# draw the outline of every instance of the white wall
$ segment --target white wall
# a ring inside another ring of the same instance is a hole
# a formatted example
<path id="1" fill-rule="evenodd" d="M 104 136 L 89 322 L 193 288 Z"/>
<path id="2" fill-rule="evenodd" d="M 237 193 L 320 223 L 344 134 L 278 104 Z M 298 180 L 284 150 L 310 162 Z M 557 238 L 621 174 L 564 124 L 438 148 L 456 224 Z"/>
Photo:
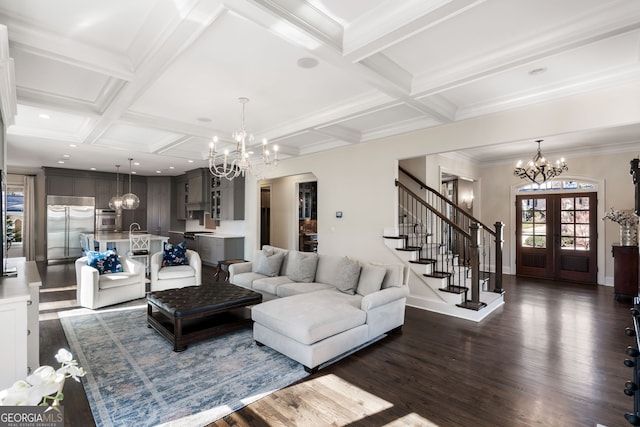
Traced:
<path id="1" fill-rule="evenodd" d="M 383 243 L 382 236 L 384 228 L 396 225 L 396 194 L 394 182 L 397 175 L 398 160 L 486 145 L 534 139 L 559 134 L 635 123 L 640 115 L 640 85 L 634 84 L 570 97 L 554 102 L 548 102 L 420 131 L 292 159 L 282 160 L 277 168 L 269 172 L 267 179 L 313 172 L 318 181 L 318 231 L 320 242 L 318 249 L 320 253 L 343 254 L 371 260 L 396 260 Z M 504 172 L 493 176 L 494 180 L 486 182 L 487 176 L 483 173 L 481 198 L 486 198 L 489 187 L 496 203 L 481 202 L 480 217 L 491 224 L 492 218 L 504 218 L 503 205 L 509 205 L 510 186 L 514 178 L 509 166 L 504 166 Z M 246 184 L 246 224 L 247 232 L 245 254 L 253 254 L 259 245 L 259 184 L 250 178 Z M 610 178 L 623 184 L 629 180 L 627 165 Z M 607 166 L 601 163 L 592 173 L 605 173 Z M 337 210 L 344 212 L 343 219 L 334 218 Z M 613 240 L 610 236 L 604 236 L 607 243 Z M 615 199 L 609 199 L 605 202 L 609 206 Z M 568 155 L 569 168 L 574 168 Z M 277 202 L 272 199 L 272 212 Z M 584 173 L 583 169 L 576 169 L 575 173 Z M 611 233 L 614 229 L 608 226 L 606 230 Z M 429 183 L 430 167 L 427 177 Z"/>

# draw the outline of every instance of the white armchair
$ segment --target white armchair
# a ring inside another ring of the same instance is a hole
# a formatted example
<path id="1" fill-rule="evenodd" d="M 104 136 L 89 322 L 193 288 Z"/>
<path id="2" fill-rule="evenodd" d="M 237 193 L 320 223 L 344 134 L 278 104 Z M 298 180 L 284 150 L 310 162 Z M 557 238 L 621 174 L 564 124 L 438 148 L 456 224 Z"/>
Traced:
<path id="1" fill-rule="evenodd" d="M 198 253 L 192 250 L 186 250 L 186 257 L 188 260 L 188 265 L 168 266 L 162 267 L 163 252 L 158 252 L 152 255 L 150 262 L 150 276 L 151 280 L 150 289 L 152 292 L 175 288 L 181 288 L 187 286 L 199 286 L 201 283 L 202 270 L 201 259 Z"/>
<path id="2" fill-rule="evenodd" d="M 119 257 L 124 272 L 99 274 L 98 270 L 88 265 L 86 256 L 79 258 L 75 262 L 77 285 L 77 301 L 80 306 L 93 309 L 145 297 L 145 265 L 121 255 Z"/>

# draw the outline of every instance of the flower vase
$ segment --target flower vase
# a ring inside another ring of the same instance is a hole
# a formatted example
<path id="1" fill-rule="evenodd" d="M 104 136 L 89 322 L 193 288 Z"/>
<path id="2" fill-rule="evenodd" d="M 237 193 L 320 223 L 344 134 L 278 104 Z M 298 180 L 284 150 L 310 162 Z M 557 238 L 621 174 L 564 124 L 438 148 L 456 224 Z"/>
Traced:
<path id="1" fill-rule="evenodd" d="M 620 225 L 620 246 L 637 246 L 638 242 L 637 225 Z"/>

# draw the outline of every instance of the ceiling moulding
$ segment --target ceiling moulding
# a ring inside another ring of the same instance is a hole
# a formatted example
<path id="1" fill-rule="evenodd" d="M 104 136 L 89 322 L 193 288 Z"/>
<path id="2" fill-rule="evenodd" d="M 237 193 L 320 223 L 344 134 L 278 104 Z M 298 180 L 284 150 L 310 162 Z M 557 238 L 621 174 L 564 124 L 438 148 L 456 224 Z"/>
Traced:
<path id="1" fill-rule="evenodd" d="M 6 127 L 14 125 L 17 112 L 17 104 L 15 80 L 15 68 L 13 59 L 10 57 L 8 41 L 8 32 L 6 26 L 0 24 L 0 105 L 3 121 Z"/>
<path id="2" fill-rule="evenodd" d="M 133 78 L 133 67 L 127 55 L 117 53 L 71 39 L 60 36 L 54 33 L 27 27 L 19 23 L 12 23 L 10 37 L 12 48 L 19 49 L 29 53 L 82 68 L 128 81 Z"/>
<path id="3" fill-rule="evenodd" d="M 634 64 L 611 73 L 610 71 L 603 72 L 593 75 L 588 81 L 584 81 L 584 76 L 579 76 L 575 79 L 542 88 L 538 87 L 530 91 L 516 93 L 460 107 L 456 115 L 456 120 L 462 120 L 525 106 L 536 103 L 546 102 L 561 98 L 616 86 L 635 82 L 640 71 L 640 64 Z"/>
<path id="4" fill-rule="evenodd" d="M 170 64 L 196 41 L 208 27 L 220 15 L 219 3 L 200 1 L 183 18 L 171 34 L 166 34 L 164 39 L 137 70 L 133 80 L 120 91 L 106 110 L 91 134 L 86 139 L 85 143 L 94 144 L 107 131 L 114 121 L 120 118 L 140 95 L 151 86 L 166 68 Z"/>
<path id="5" fill-rule="evenodd" d="M 271 141 L 275 135 L 290 135 L 318 127 L 339 123 L 354 117 L 365 114 L 370 112 L 388 108 L 399 103 L 395 99 L 385 94 L 375 90 L 373 90 L 363 95 L 357 96 L 325 109 L 314 112 L 306 116 L 294 118 L 286 122 L 276 125 L 264 130 L 261 134 Z"/>
<path id="6" fill-rule="evenodd" d="M 320 127 L 313 129 L 314 132 L 334 138 L 338 139 L 342 141 L 354 144 L 362 142 L 362 134 L 358 131 L 344 126 L 338 125 L 330 125 L 332 126 Z"/>
<path id="7" fill-rule="evenodd" d="M 304 1 L 298 0 L 254 0 L 254 2 L 297 27 L 314 36 L 314 37 L 331 46 L 342 51 L 343 31 L 343 27 L 337 22 L 320 10 Z M 236 2 L 226 1 L 224 2 L 232 8 Z"/>
<path id="8" fill-rule="evenodd" d="M 209 27 L 215 21 L 221 17 L 226 11 L 223 0 L 207 0 L 199 3 L 206 3 L 207 9 L 202 13 L 192 13 L 196 6 L 203 8 L 197 1 L 192 0 L 188 1 L 161 1 L 157 3 L 139 30 L 137 36 L 132 42 L 128 50 L 128 54 L 136 69 L 149 58 L 165 42 L 168 37 L 173 37 L 177 29 L 182 25 L 185 18 L 194 21 L 197 26 Z"/>
<path id="9" fill-rule="evenodd" d="M 66 113 L 97 116 L 100 112 L 95 104 L 89 101 L 66 97 L 61 95 L 57 95 L 35 89 L 21 87 L 17 87 L 17 94 L 20 100 L 20 105 L 27 105 L 48 110 L 59 111 Z"/>
<path id="10" fill-rule="evenodd" d="M 362 133 L 362 143 L 406 133 L 414 132 L 441 125 L 441 122 L 429 117 L 425 117 L 423 118 L 416 118 L 397 122 L 391 125 L 375 129 L 367 130 Z"/>
<path id="11" fill-rule="evenodd" d="M 386 2 L 380 6 L 367 12 L 351 23 L 345 31 L 344 42 L 344 54 L 351 61 L 358 62 L 402 41 L 418 33 L 422 32 L 482 3 L 486 0 L 405 0 L 400 2 Z"/>
<path id="12" fill-rule="evenodd" d="M 123 124 L 127 124 L 137 126 L 145 126 L 177 134 L 184 134 L 207 139 L 211 139 L 215 135 L 222 135 L 227 132 L 219 129 L 214 129 L 207 127 L 177 121 L 155 116 L 134 112 L 127 112 L 121 116 L 118 122 Z"/>
<path id="13" fill-rule="evenodd" d="M 514 40 L 510 46 L 502 46 L 493 52 L 480 52 L 475 58 L 461 58 L 459 63 L 440 64 L 440 66 L 414 76 L 413 83 L 413 91 L 416 96 L 438 93 L 488 77 L 519 66 L 542 60 L 548 57 L 589 45 L 603 40 L 639 30 L 640 26 L 640 16 L 626 16 L 622 18 L 617 16 L 611 16 L 615 9 L 608 4 L 606 9 L 600 14 L 596 14 L 584 17 L 580 20 L 576 20 L 570 25 L 564 25 L 537 38 L 529 40 L 524 43 L 520 40 Z"/>

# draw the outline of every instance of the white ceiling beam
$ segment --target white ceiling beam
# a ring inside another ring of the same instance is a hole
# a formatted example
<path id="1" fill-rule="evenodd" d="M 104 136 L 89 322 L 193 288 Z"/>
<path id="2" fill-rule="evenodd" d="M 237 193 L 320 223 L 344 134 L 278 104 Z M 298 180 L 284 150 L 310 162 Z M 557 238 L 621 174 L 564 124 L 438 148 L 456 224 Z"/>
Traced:
<path id="1" fill-rule="evenodd" d="M 311 54 L 345 70 L 345 73 L 351 73 L 359 76 L 369 84 L 394 100 L 399 100 L 412 105 L 416 110 L 435 118 L 441 122 L 450 122 L 455 118 L 451 108 L 442 109 L 442 103 L 430 105 L 428 100 L 420 102 L 415 100 L 411 97 L 412 77 L 407 71 L 383 55 L 377 55 L 362 63 L 354 63 L 343 56 L 342 49 L 336 46 L 336 41 L 326 42 L 327 38 L 332 38 L 327 34 L 319 36 L 317 31 L 310 31 L 308 25 L 300 25 L 301 19 L 297 19 L 296 9 L 284 9 L 285 5 L 290 8 L 298 4 L 298 0 L 258 0 L 251 1 L 237 0 L 225 0 L 225 4 L 230 10 L 243 16 L 262 26 L 280 37 L 309 50 Z M 313 124 L 309 126 L 297 122 L 295 127 L 282 133 L 293 133 L 306 128 L 312 128 Z M 313 116 L 317 119 L 324 112 L 316 112 Z M 278 7 L 272 7 L 278 1 Z M 319 119 L 315 124 L 322 123 Z M 283 28 L 286 22 L 287 27 Z"/>
<path id="2" fill-rule="evenodd" d="M 272 14 L 280 16 L 287 21 L 302 29 L 327 44 L 332 46 L 337 49 L 342 50 L 343 32 L 342 26 L 326 14 L 304 0 L 252 0 L 257 4 L 270 11 Z M 225 3 L 231 6 L 237 11 L 240 7 L 239 2 L 227 0 Z"/>
<path id="3" fill-rule="evenodd" d="M 130 80 L 133 75 L 133 68 L 129 58 L 125 55 L 90 45 L 37 28 L 34 24 L 29 26 L 10 17 L 0 14 L 0 21 L 7 19 L 11 29 L 9 36 L 13 48 L 19 49 L 31 54 L 61 62 L 78 67 L 125 80 Z"/>
<path id="4" fill-rule="evenodd" d="M 9 39 L 7 27 L 0 24 L 0 110 L 5 127 L 9 127 L 15 123 L 15 117 L 17 114 L 17 100 L 15 80 L 15 68 L 13 59 L 10 57 L 9 46 Z"/>
<path id="5" fill-rule="evenodd" d="M 329 125 L 331 126 L 320 127 L 314 128 L 313 131 L 317 133 L 341 140 L 347 142 L 354 144 L 362 142 L 362 136 L 361 132 L 352 129 L 345 126 L 339 125 Z"/>
<path id="6" fill-rule="evenodd" d="M 222 1 L 198 0 L 189 11 L 181 11 L 181 15 L 176 15 L 177 23 L 171 27 L 173 31 L 164 33 L 158 45 L 151 49 L 145 60 L 136 71 L 133 79 L 124 86 L 104 113 L 93 131 L 84 142 L 94 145 L 114 122 L 120 118 L 137 98 L 154 82 L 179 55 L 194 43 L 210 25 L 224 13 Z"/>
<path id="7" fill-rule="evenodd" d="M 354 62 L 359 62 L 418 33 L 437 25 L 484 2 L 486 0 L 404 0 L 402 1 L 388 1 L 364 14 L 356 20 L 345 30 L 343 46 L 345 57 Z"/>
<path id="8" fill-rule="evenodd" d="M 511 46 L 505 47 L 491 54 L 483 53 L 474 59 L 467 58 L 462 64 L 444 64 L 440 69 L 433 69 L 423 75 L 414 76 L 413 91 L 413 96 L 422 96 L 437 93 L 473 82 L 519 66 L 586 46 L 612 37 L 616 37 L 640 29 L 640 16 L 627 15 L 620 17 L 615 8 L 608 5 L 603 5 L 603 9 L 589 16 L 579 16 L 572 25 L 565 25 L 552 31 L 548 31 L 537 38 L 529 40 L 525 43 L 515 40 Z"/>

